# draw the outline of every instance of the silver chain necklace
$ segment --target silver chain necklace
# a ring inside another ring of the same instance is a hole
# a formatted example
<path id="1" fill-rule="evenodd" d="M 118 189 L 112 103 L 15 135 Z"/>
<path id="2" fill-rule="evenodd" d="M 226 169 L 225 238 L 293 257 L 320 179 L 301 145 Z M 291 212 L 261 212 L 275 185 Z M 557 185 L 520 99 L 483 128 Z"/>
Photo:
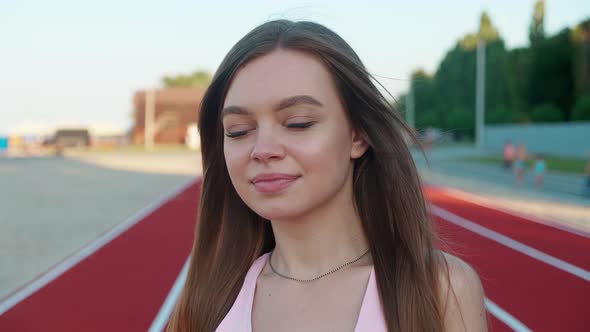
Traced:
<path id="1" fill-rule="evenodd" d="M 270 267 L 273 272 L 279 276 L 283 278 L 299 282 L 311 282 L 317 280 L 335 272 L 347 266 L 356 262 L 366 255 L 370 252 L 370 249 L 357 258 L 325 273 L 319 276 L 312 279 L 300 279 L 287 276 L 280 273 L 276 271 L 272 264 L 272 256 L 274 252 L 274 250 L 270 252 L 269 263 Z"/>

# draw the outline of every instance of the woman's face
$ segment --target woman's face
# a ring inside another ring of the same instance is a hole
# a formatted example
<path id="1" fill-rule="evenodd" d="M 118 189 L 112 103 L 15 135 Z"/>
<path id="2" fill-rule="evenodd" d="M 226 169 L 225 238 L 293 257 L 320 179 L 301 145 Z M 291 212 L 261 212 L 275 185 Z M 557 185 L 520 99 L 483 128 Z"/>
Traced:
<path id="1" fill-rule="evenodd" d="M 302 52 L 286 50 L 277 50 L 244 65 L 235 75 L 228 91 L 221 114 L 224 131 L 224 156 L 231 180 L 238 194 L 251 209 L 264 218 L 272 220 L 294 218 L 319 208 L 346 189 L 345 183 L 352 177 L 352 160 L 361 156 L 366 150 L 366 144 L 351 126 L 329 72 L 315 57 Z"/>

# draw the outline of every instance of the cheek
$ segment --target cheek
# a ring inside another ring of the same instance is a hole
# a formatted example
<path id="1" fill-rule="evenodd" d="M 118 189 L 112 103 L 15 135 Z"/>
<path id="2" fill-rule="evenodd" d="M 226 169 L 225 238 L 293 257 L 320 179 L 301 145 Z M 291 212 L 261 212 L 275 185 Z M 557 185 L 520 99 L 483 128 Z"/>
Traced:
<path id="1" fill-rule="evenodd" d="M 224 155 L 227 168 L 232 181 L 243 176 L 244 176 L 246 167 L 245 166 L 248 161 L 248 150 L 246 147 L 237 144 L 231 143 L 224 143 Z"/>
<path id="2" fill-rule="evenodd" d="M 308 141 L 304 142 L 300 142 L 291 146 L 292 153 L 295 157 L 309 173 L 325 179 L 332 178 L 335 176 L 340 177 L 344 171 L 348 168 L 350 161 L 351 138 L 347 134 L 345 130 L 330 127 L 323 129 L 316 135 Z"/>

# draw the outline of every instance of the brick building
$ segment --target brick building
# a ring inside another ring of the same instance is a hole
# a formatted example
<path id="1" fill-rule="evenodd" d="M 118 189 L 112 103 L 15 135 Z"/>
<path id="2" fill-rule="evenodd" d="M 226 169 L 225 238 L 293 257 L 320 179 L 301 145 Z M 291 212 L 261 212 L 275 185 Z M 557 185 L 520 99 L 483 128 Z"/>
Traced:
<path id="1" fill-rule="evenodd" d="M 156 90 L 154 94 L 154 102 L 155 106 L 154 115 L 154 144 L 183 144 L 188 126 L 192 123 L 198 123 L 198 112 L 199 106 L 205 92 L 205 88 L 166 88 L 168 89 Z M 146 90 L 135 92 L 134 99 L 134 123 L 132 135 L 132 139 L 135 144 L 144 144 L 146 101 Z"/>

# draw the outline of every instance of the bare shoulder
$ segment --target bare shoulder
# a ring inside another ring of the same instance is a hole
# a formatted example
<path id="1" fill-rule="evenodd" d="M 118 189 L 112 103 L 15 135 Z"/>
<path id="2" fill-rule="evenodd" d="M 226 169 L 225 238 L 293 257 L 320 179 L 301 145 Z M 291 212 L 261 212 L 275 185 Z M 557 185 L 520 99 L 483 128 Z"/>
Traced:
<path id="1" fill-rule="evenodd" d="M 448 331 L 488 331 L 486 312 L 484 302 L 484 291 L 479 277 L 476 271 L 468 264 L 458 257 L 445 253 L 442 254 L 447 264 L 442 264 L 440 282 L 440 297 L 442 300 L 445 330 Z"/>

